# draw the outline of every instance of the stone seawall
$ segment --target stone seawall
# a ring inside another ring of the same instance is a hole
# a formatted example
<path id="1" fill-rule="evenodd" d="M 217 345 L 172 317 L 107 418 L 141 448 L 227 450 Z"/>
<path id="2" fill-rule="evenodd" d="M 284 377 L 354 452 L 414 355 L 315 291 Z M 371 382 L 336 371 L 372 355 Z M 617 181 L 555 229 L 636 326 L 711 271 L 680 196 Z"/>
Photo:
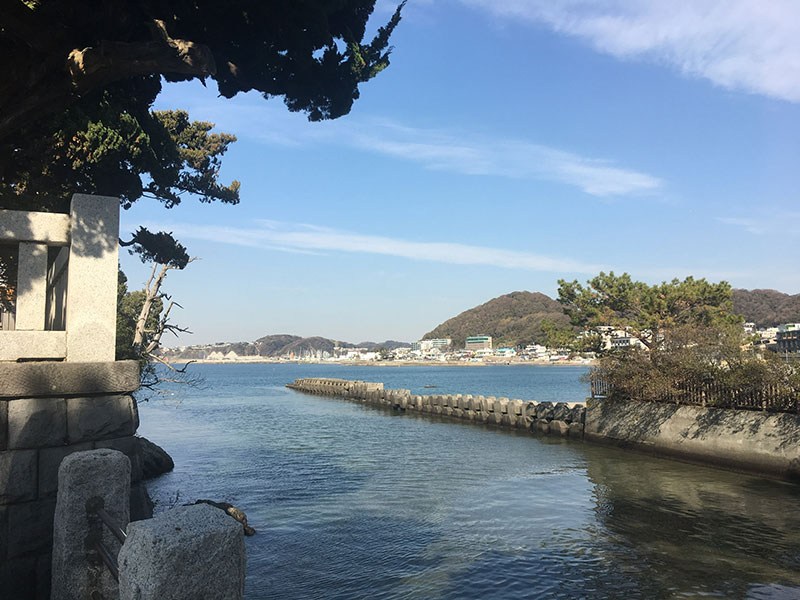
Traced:
<path id="1" fill-rule="evenodd" d="M 514 399 L 456 394 L 438 395 L 413 395 L 406 389 L 384 389 L 383 383 L 377 383 L 327 378 L 306 378 L 297 380 L 286 387 L 306 393 L 339 397 L 367 404 L 403 411 L 411 411 L 423 414 L 431 414 L 487 424 L 579 439 L 583 438 L 586 408 L 584 403 L 561 403 L 525 401 Z"/>
<path id="2" fill-rule="evenodd" d="M 800 481 L 800 415 L 796 414 L 642 402 L 618 400 L 588 400 L 585 433 L 586 440 L 640 450 L 653 454 L 779 477 L 783 479 Z"/>

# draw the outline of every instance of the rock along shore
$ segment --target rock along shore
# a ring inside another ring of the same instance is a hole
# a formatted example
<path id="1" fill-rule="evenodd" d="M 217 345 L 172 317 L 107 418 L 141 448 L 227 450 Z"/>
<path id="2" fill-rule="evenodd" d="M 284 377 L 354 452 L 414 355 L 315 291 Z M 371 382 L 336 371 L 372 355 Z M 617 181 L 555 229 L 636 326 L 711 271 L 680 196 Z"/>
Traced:
<path id="1" fill-rule="evenodd" d="M 291 389 L 312 394 L 340 397 L 367 404 L 389 408 L 399 411 L 413 411 L 511 428 L 520 429 L 579 439 L 583 439 L 586 408 L 583 402 L 566 403 L 538 402 L 514 399 L 456 394 L 413 395 L 406 389 L 385 390 L 382 383 L 377 383 L 329 378 L 302 378 L 286 386 Z"/>

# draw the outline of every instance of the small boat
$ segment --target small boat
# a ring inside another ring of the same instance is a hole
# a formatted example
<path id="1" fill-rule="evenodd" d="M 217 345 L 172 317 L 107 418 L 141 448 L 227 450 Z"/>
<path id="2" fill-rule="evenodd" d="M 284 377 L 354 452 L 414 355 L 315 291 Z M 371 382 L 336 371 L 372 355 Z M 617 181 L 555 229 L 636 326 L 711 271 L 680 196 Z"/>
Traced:
<path id="1" fill-rule="evenodd" d="M 438 386 L 434 385 L 424 385 L 425 390 L 426 389 L 430 389 L 435 388 Z"/>

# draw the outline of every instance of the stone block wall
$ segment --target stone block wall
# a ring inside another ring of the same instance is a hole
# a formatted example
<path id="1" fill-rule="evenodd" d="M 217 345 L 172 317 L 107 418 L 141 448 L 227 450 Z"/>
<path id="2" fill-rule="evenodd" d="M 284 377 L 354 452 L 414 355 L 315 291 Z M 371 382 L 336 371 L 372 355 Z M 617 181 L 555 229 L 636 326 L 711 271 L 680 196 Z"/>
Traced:
<path id="1" fill-rule="evenodd" d="M 139 424 L 137 405 L 130 392 L 138 388 L 138 366 L 133 360 L 113 363 L 0 363 L 0 596 L 7 600 L 18 598 L 49 598 L 50 568 L 53 522 L 58 484 L 58 469 L 62 460 L 73 452 L 98 448 L 114 448 L 129 456 L 132 468 L 132 500 L 139 508 L 138 519 L 148 516 L 142 503 L 144 491 L 141 481 L 141 458 L 133 436 Z"/>
<path id="2" fill-rule="evenodd" d="M 300 378 L 286 387 L 307 393 L 345 398 L 367 404 L 389 408 L 399 411 L 407 411 L 465 420 L 512 429 L 518 429 L 579 439 L 583 438 L 586 409 L 584 402 L 562 403 L 524 401 L 514 399 L 457 394 L 453 395 L 412 395 L 409 389 L 383 389 L 384 384 L 328 378 Z"/>

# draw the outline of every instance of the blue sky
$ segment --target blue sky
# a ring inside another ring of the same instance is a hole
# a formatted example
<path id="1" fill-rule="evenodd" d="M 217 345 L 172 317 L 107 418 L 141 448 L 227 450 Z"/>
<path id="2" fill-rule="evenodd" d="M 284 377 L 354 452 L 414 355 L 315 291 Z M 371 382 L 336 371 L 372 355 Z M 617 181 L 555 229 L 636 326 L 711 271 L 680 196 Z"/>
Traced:
<path id="1" fill-rule="evenodd" d="M 800 65 L 800 8 L 794 1 L 696 0 L 681 2 L 618 0 L 410 0 L 394 37 L 391 67 L 363 87 L 350 115 L 332 122 L 308 123 L 303 115 L 288 113 L 281 101 L 247 93 L 227 101 L 198 83 L 165 86 L 156 108 L 186 108 L 193 119 L 211 121 L 239 138 L 225 156 L 221 179 L 242 181 L 240 206 L 205 205 L 189 199 L 170 212 L 145 199 L 123 214 L 123 232 L 142 224 L 173 232 L 200 260 L 169 276 L 165 287 L 185 309 L 175 319 L 195 332 L 173 343 L 249 340 L 271 333 L 324 336 L 350 341 L 418 338 L 444 320 L 493 297 L 521 289 L 555 295 L 558 278 L 586 280 L 601 270 L 623 272 L 652 283 L 688 275 L 728 281 L 734 286 L 800 292 Z M 147 278 L 146 268 L 123 252 L 120 260 L 134 288 Z M 374 18 L 376 26 L 387 19 L 394 5 L 380 0 Z"/>

